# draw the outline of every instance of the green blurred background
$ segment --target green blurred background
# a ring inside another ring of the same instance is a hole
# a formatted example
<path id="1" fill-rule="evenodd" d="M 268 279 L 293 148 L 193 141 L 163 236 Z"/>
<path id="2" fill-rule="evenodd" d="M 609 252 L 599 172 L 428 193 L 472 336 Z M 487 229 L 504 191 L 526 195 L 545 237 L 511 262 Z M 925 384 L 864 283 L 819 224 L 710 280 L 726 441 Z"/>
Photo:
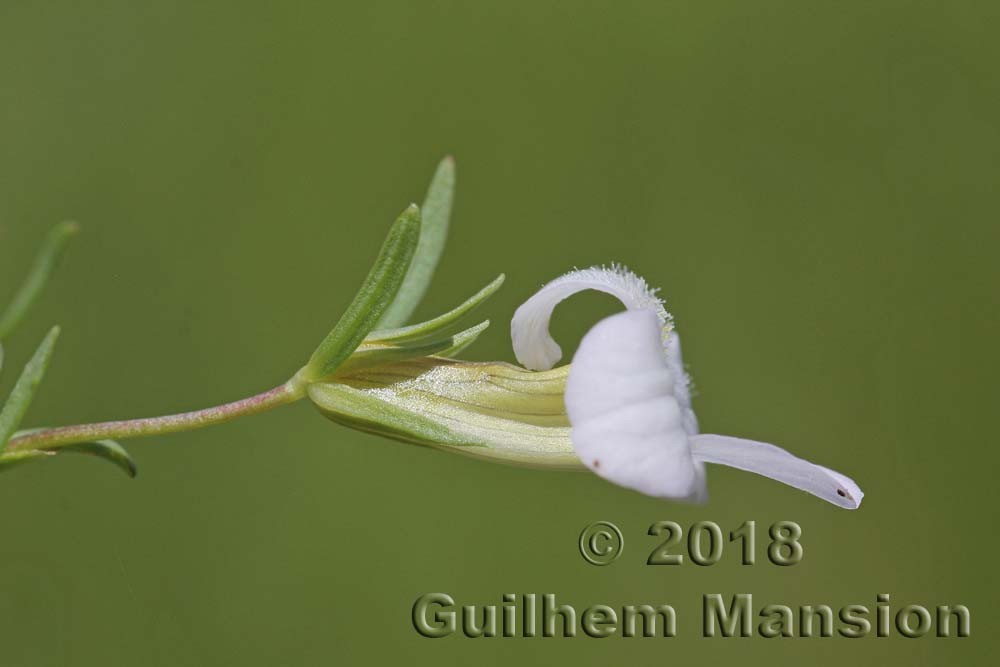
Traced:
<path id="1" fill-rule="evenodd" d="M 8 2 L 0 4 L 0 282 L 9 295 L 49 225 L 70 217 L 84 224 L 43 303 L 9 344 L 3 391 L 49 324 L 65 327 L 53 368 L 28 420 L 33 425 L 149 415 L 210 405 L 271 387 L 296 370 L 351 298 L 394 215 L 422 195 L 438 158 L 449 152 L 458 159 L 459 188 L 449 247 L 422 315 L 437 314 L 503 270 L 509 282 L 487 307 L 495 325 L 467 356 L 511 360 L 507 323 L 512 312 L 539 284 L 572 267 L 621 260 L 661 287 L 683 334 L 703 430 L 767 439 L 855 477 L 868 494 L 859 512 L 846 512 L 778 484 L 730 469 L 710 469 L 711 504 L 697 508 L 641 497 L 587 475 L 518 470 L 394 443 L 334 426 L 304 403 L 209 430 L 130 443 L 142 471 L 136 481 L 95 460 L 69 457 L 19 468 L 0 478 L 0 665 L 77 665 L 576 664 L 711 663 L 768 664 L 991 664 L 997 648 L 996 446 L 1000 113 L 998 4 L 986 2 L 124 2 Z M 462 604 L 498 603 L 503 592 L 550 592 L 575 605 L 670 602 L 680 614 L 676 639 L 420 639 L 410 625 L 410 607 L 418 594 L 450 592 Z M 967 604 L 973 621 L 971 639 L 701 639 L 701 594 L 753 592 L 756 603 L 868 605 L 886 591 L 895 604 Z M 646 567 L 649 523 L 716 520 L 725 530 L 786 519 L 801 523 L 806 556 L 797 567 L 740 566 L 734 549 L 716 567 Z M 582 526 L 600 519 L 615 521 L 626 535 L 625 555 L 608 568 L 588 566 L 575 547 Z M 568 351 L 597 318 L 616 310 L 608 299 L 587 294 L 559 308 L 554 329 Z"/>

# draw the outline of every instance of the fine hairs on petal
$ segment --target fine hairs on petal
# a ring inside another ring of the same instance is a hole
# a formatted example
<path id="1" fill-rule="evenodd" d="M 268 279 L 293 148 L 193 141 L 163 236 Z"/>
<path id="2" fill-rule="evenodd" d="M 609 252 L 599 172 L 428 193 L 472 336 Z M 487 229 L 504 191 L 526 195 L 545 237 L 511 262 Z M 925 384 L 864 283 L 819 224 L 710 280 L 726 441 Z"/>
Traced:
<path id="1" fill-rule="evenodd" d="M 622 264 L 613 261 L 609 266 L 595 266 L 584 269 L 577 269 L 550 282 L 550 285 L 562 282 L 566 282 L 575 277 L 579 280 L 587 282 L 604 282 L 616 292 L 608 292 L 617 295 L 617 291 L 629 295 L 629 300 L 618 297 L 629 310 L 650 309 L 656 313 L 665 337 L 667 332 L 672 331 L 674 326 L 673 317 L 665 308 L 665 303 L 658 295 L 660 288 L 652 288 L 646 280 Z"/>
<path id="2" fill-rule="evenodd" d="M 610 267 L 600 266 L 574 270 L 549 282 L 518 308 L 511 321 L 511 335 L 515 356 L 522 365 L 532 370 L 546 370 L 554 366 L 562 356 L 561 348 L 549 335 L 549 324 L 553 310 L 563 300 L 580 291 L 593 290 L 604 292 L 616 297 L 629 310 L 651 310 L 656 314 L 661 326 L 663 340 L 665 344 L 673 330 L 673 318 L 665 309 L 663 301 L 657 295 L 657 290 L 650 287 L 645 280 L 623 266 L 613 263 Z"/>

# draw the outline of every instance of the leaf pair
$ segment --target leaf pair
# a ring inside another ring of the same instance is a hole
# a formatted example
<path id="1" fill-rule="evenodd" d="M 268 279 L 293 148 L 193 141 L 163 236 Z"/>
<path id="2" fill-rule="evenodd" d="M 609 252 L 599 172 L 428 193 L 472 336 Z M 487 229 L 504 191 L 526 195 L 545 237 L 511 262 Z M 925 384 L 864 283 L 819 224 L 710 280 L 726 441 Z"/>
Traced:
<path id="1" fill-rule="evenodd" d="M 408 207 L 394 223 L 371 270 L 347 310 L 313 354 L 303 372 L 304 379 L 311 383 L 337 374 L 428 355 L 450 356 L 466 348 L 489 325 L 488 320 L 458 333 L 448 333 L 460 320 L 494 293 L 504 281 L 502 275 L 458 307 L 443 315 L 416 325 L 401 327 L 409 318 L 427 291 L 445 244 L 453 200 L 455 177 L 453 160 L 447 157 L 439 165 L 427 193 L 422 211 L 415 204 Z"/>
<path id="2" fill-rule="evenodd" d="M 50 449 L 20 449 L 8 446 L 13 438 L 26 433 L 17 431 L 43 379 L 60 332 L 59 327 L 53 327 L 24 368 L 7 400 L 0 411 L 0 470 L 37 458 L 54 455 L 61 450 L 96 455 L 118 465 L 131 476 L 136 475 L 136 466 L 124 449 L 113 441 L 107 440 L 69 445 Z M 78 232 L 77 223 L 67 222 L 58 225 L 50 231 L 27 278 L 0 318 L 0 342 L 23 321 L 27 312 L 38 299 L 53 272 L 67 240 Z M 0 369 L 3 364 L 3 349 L 0 343 Z"/>
<path id="3" fill-rule="evenodd" d="M 395 329 L 378 330 L 369 334 L 355 351 L 336 371 L 338 376 L 361 369 L 399 362 L 409 359 L 434 355 L 442 357 L 451 357 L 458 354 L 474 342 L 490 323 L 486 320 L 472 327 L 452 333 L 462 319 L 493 295 L 503 283 L 505 277 L 501 274 L 488 285 L 451 311 L 422 323 Z"/>

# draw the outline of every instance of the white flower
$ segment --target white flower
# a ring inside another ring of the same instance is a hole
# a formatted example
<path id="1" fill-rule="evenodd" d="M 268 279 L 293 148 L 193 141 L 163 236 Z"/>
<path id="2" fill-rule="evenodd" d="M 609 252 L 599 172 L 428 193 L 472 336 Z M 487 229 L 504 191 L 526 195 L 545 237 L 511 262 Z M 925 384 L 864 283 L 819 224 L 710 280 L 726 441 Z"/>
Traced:
<path id="1" fill-rule="evenodd" d="M 805 461 L 774 445 L 729 436 L 700 434 L 691 404 L 689 382 L 682 363 L 679 338 L 661 301 L 642 279 L 621 267 L 598 267 L 569 273 L 545 285 L 516 311 L 510 327 L 516 358 L 533 371 L 550 369 L 559 359 L 562 351 L 547 332 L 552 311 L 559 302 L 577 292 L 592 288 L 616 296 L 628 310 L 602 320 L 585 335 L 571 363 L 565 391 L 565 407 L 570 420 L 572 446 L 584 465 L 607 480 L 651 496 L 702 502 L 707 499 L 704 463 L 722 464 L 766 476 L 817 496 L 843 508 L 857 509 L 864 494 L 853 480 L 827 468 Z"/>

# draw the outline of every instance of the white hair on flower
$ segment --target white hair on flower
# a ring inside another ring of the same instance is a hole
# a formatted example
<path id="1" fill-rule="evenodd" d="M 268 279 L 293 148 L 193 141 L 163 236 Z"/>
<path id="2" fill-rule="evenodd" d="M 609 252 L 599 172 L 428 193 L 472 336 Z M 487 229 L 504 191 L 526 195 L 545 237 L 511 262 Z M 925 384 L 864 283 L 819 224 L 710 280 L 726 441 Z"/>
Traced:
<path id="1" fill-rule="evenodd" d="M 546 370 L 552 368 L 562 356 L 561 349 L 549 334 L 549 324 L 553 310 L 561 301 L 578 292 L 589 289 L 604 292 L 616 297 L 629 310 L 650 310 L 657 314 L 665 342 L 673 328 L 673 318 L 664 306 L 663 300 L 657 296 L 658 289 L 650 288 L 647 281 L 620 264 L 612 263 L 610 267 L 600 266 L 573 270 L 547 283 L 517 309 L 511 321 L 512 342 L 516 359 L 529 370 Z"/>

